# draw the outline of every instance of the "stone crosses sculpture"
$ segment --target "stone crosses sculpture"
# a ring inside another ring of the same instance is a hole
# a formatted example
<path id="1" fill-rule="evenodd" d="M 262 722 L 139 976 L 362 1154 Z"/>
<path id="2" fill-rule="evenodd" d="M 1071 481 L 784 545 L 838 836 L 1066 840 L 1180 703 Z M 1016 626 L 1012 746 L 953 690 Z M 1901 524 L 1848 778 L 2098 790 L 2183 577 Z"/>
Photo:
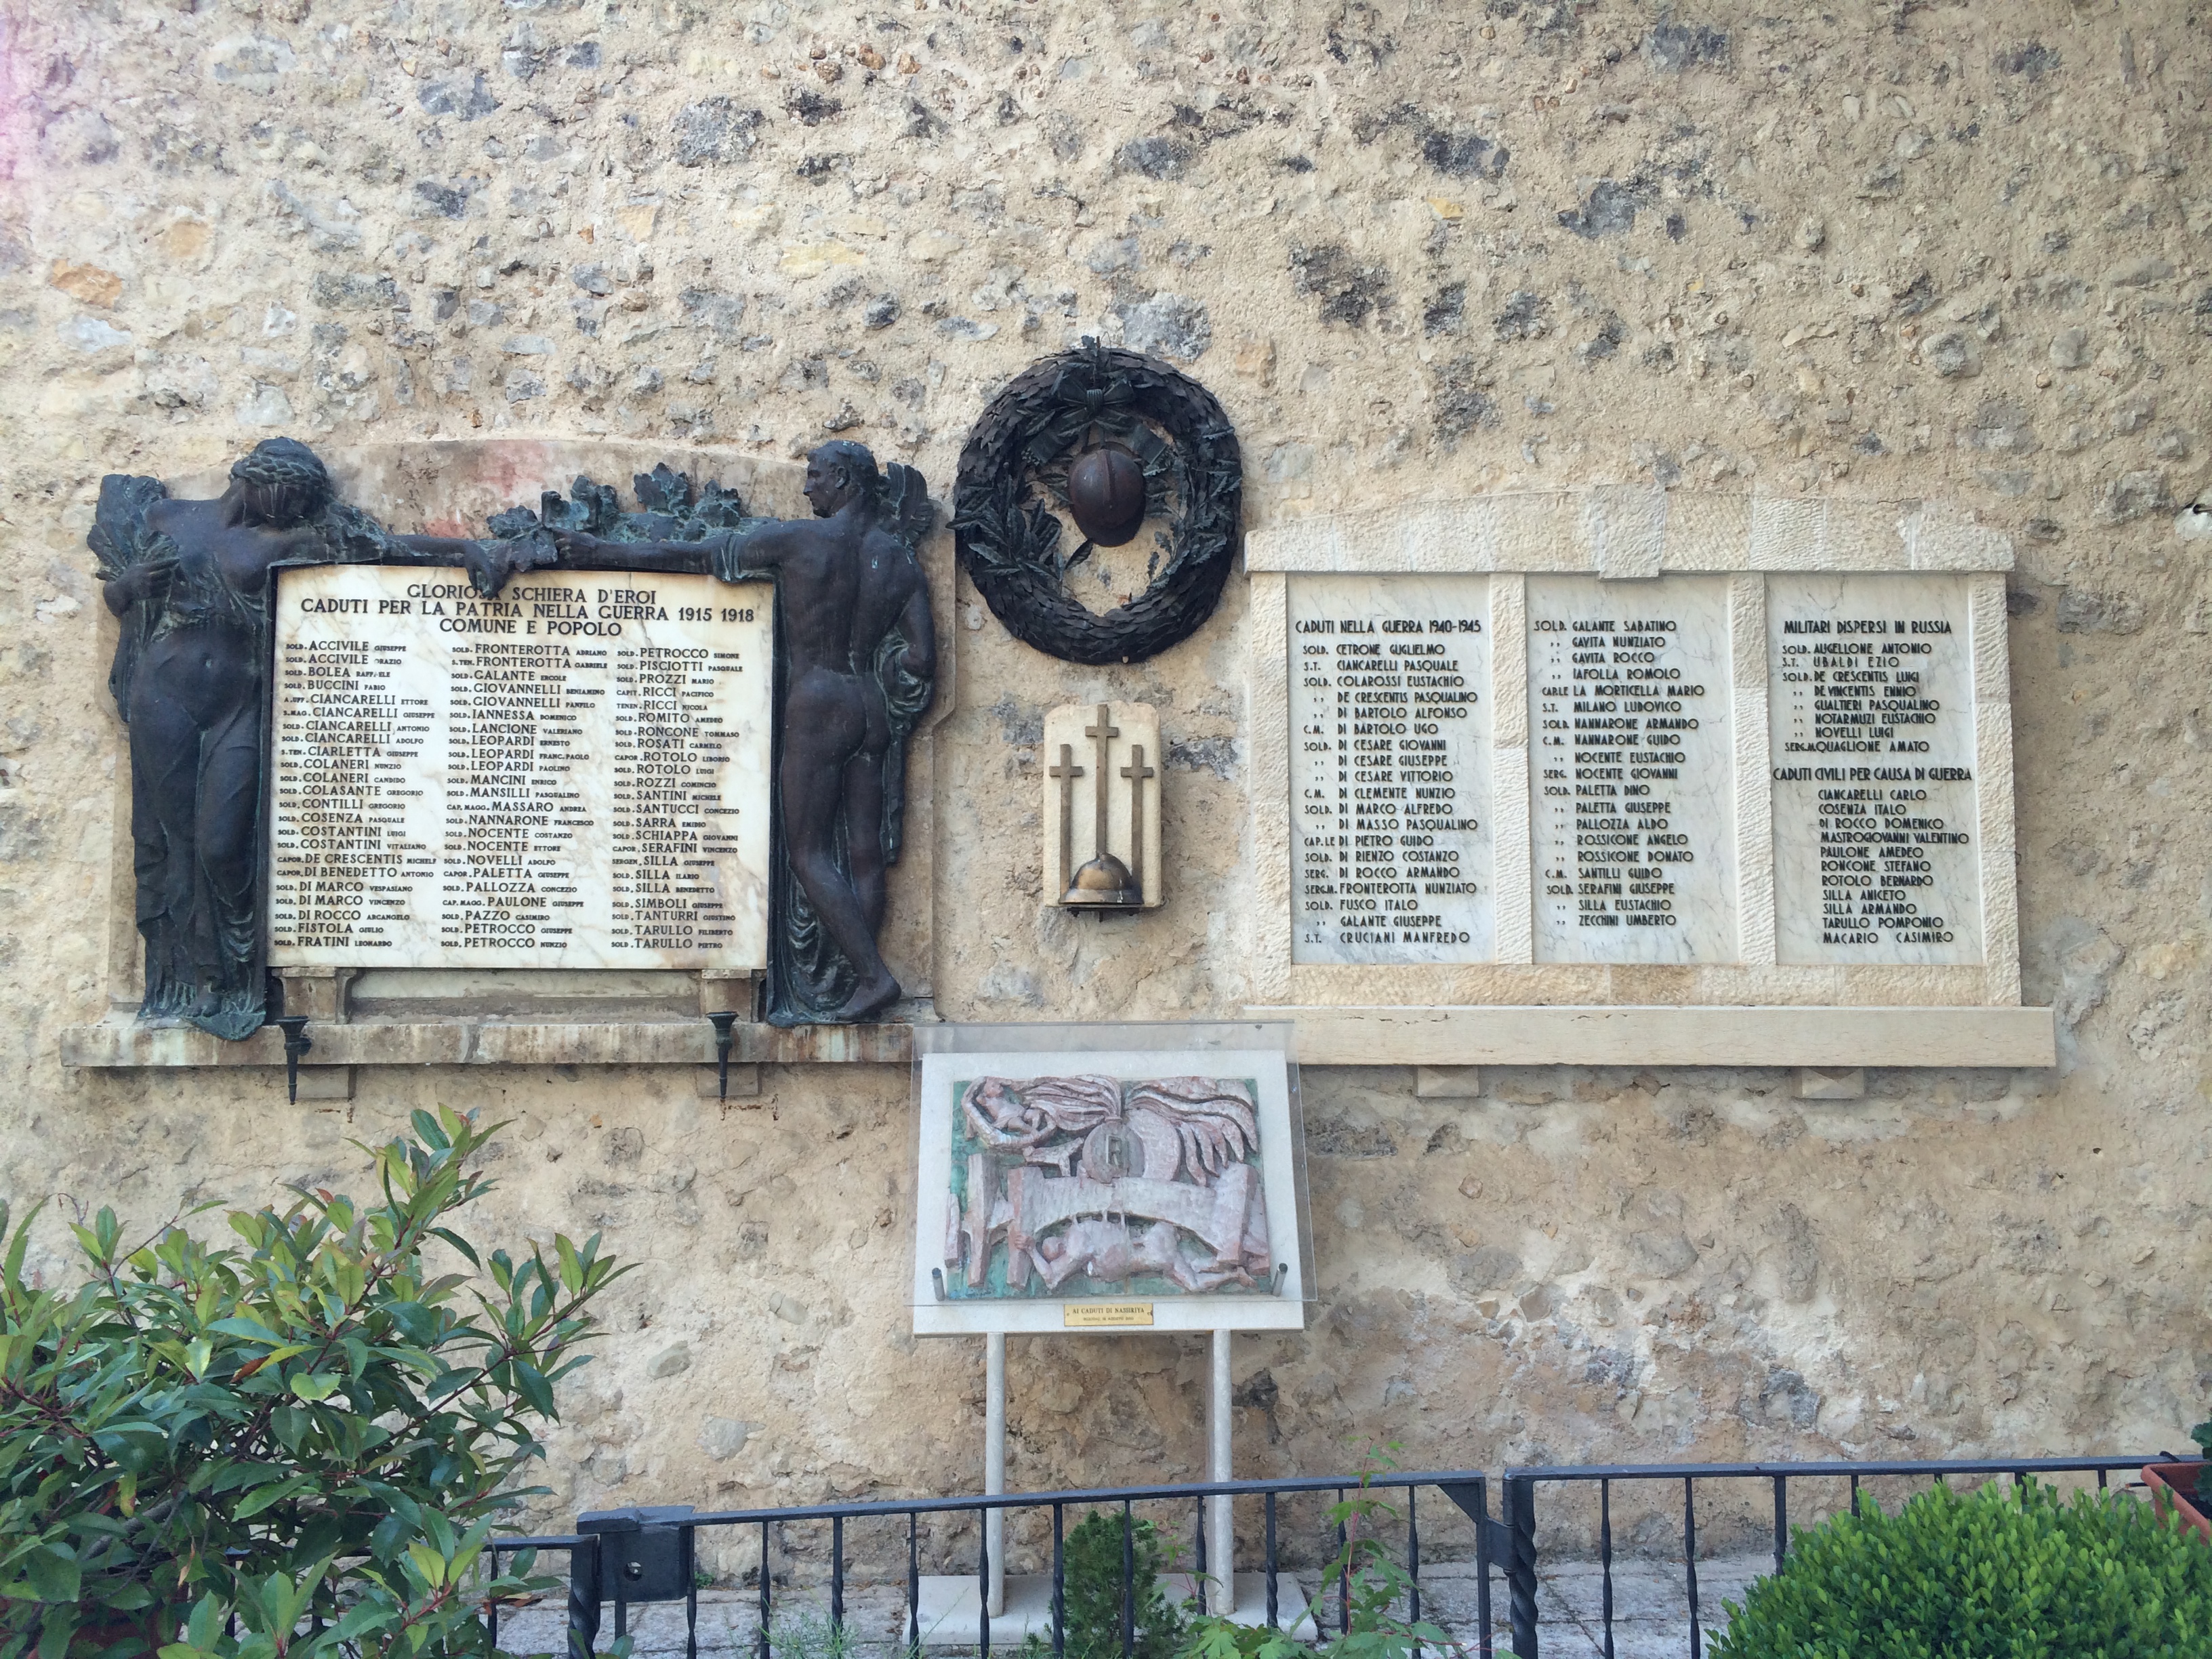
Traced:
<path id="1" fill-rule="evenodd" d="M 884 1011 L 902 994 L 875 944 L 886 912 L 886 872 L 901 849 L 907 741 L 933 694 L 936 647 L 927 586 L 915 550 L 935 516 L 920 474 L 896 462 L 882 471 L 864 445 L 840 440 L 818 447 L 808 459 L 804 489 L 817 517 L 811 520 L 751 520 L 692 541 L 617 541 L 556 527 L 563 562 L 592 568 L 697 568 L 700 559 L 724 582 L 772 579 L 777 586 L 780 756 L 776 783 L 781 825 L 768 1017 L 775 1024 L 858 1022 Z"/>
<path id="2" fill-rule="evenodd" d="M 273 573 L 287 565 L 375 562 L 465 565 L 480 592 L 495 592 L 514 561 L 535 556 L 525 544 L 392 534 L 337 498 L 327 469 L 306 445 L 284 437 L 261 442 L 232 467 L 230 485 L 214 500 L 174 500 L 158 479 L 116 474 L 104 477 L 88 544 L 99 562 L 106 605 L 124 623 L 108 684 L 129 732 L 137 921 L 146 950 L 142 1020 L 190 1023 L 226 1040 L 243 1039 L 264 1022 L 268 1000 L 259 917 L 258 836 Z"/>

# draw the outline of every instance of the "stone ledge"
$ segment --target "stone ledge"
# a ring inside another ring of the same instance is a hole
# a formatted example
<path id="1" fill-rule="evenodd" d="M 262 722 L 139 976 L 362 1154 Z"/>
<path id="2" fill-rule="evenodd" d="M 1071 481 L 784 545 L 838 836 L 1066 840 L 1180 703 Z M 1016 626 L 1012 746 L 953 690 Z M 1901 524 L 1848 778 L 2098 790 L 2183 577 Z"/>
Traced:
<path id="1" fill-rule="evenodd" d="M 715 1060 L 714 1030 L 706 1020 L 566 1021 L 451 1018 L 436 1020 L 308 1024 L 309 1066 L 602 1065 L 714 1066 Z M 284 1063 L 282 1033 L 267 1026 L 241 1042 L 226 1042 L 192 1028 L 143 1028 L 126 1016 L 64 1030 L 60 1053 L 64 1065 L 87 1069 L 280 1066 Z M 783 1029 L 760 1023 L 732 1025 L 732 1064 L 908 1063 L 913 1053 L 909 1024 L 872 1024 Z"/>
<path id="2" fill-rule="evenodd" d="M 1679 573 L 1807 571 L 1942 573 L 2010 570 L 2014 562 L 2010 539 L 1946 501 L 1765 495 L 1618 485 L 1553 491 L 1518 491 L 1403 504 L 1392 508 L 1279 519 L 1250 528 L 1244 555 L 1249 572 L 1411 574 L 1581 572 L 1613 579 L 1638 579 Z"/>
<path id="3" fill-rule="evenodd" d="M 1295 1024 L 1299 1063 L 1317 1066 L 1624 1065 L 1660 1066 L 1905 1066 L 2044 1067 L 2056 1064 L 2055 1026 L 2051 1009 L 2020 1007 L 1465 1006 L 1276 1006 L 1248 1007 L 1244 1018 Z M 572 1022 L 453 1019 L 310 1024 L 308 1066 L 714 1065 L 713 1030 L 704 1020 Z M 144 1029 L 125 1016 L 63 1031 L 63 1064 L 85 1069 L 282 1066 L 282 1033 L 267 1027 L 243 1042 L 227 1043 L 193 1029 Z M 910 1063 L 913 1028 L 906 1024 L 782 1029 L 746 1023 L 732 1026 L 732 1064 Z"/>
<path id="4" fill-rule="evenodd" d="M 1300 1064 L 1423 1066 L 1528 1065 L 1712 1066 L 2049 1067 L 2056 1063 L 2055 1024 L 2051 1009 L 2022 1007 L 1479 1006 L 1248 1006 L 1247 1018 L 1293 1022 Z"/>

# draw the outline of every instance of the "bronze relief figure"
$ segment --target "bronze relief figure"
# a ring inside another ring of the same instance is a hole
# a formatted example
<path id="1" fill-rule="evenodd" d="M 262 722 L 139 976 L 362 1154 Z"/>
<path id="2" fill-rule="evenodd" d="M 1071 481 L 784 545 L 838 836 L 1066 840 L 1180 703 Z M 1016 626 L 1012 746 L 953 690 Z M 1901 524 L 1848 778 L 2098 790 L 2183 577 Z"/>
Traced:
<path id="1" fill-rule="evenodd" d="M 124 623 L 109 685 L 129 732 L 137 921 L 145 948 L 143 1020 L 190 1023 L 225 1039 L 243 1039 L 264 1022 L 267 1000 L 260 914 L 259 826 L 273 573 L 284 566 L 336 562 L 466 563 L 480 589 L 495 588 L 521 549 L 437 538 L 395 536 L 337 498 L 326 468 L 305 444 L 281 438 L 262 442 L 232 467 L 230 485 L 214 500 L 173 500 L 157 479 L 115 474 L 104 477 L 89 544 L 100 562 L 106 605 Z"/>
<path id="2" fill-rule="evenodd" d="M 768 1018 L 772 1024 L 850 1023 L 882 1012 L 902 995 L 875 943 L 886 913 L 886 872 L 901 851 L 907 743 L 933 695 L 937 658 L 928 590 L 915 550 L 934 518 L 921 475 L 896 462 L 882 471 L 864 445 L 837 440 L 810 455 L 804 486 L 814 520 L 750 520 L 692 540 L 614 540 L 556 527 L 563 563 L 599 569 L 708 569 L 725 582 L 773 579 L 777 587 L 778 729 L 777 807 L 780 821 Z"/>

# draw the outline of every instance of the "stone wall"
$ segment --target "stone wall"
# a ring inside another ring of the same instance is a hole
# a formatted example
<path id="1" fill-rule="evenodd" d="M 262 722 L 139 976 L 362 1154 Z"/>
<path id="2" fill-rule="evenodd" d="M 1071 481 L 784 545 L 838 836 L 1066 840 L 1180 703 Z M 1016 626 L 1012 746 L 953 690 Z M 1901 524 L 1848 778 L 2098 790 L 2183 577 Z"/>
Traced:
<path id="1" fill-rule="evenodd" d="M 2051 1073 L 1872 1072 L 1865 1101 L 1797 1101 L 1784 1072 L 1493 1071 L 1476 1099 L 1419 1099 L 1409 1069 L 1310 1071 L 1305 1080 L 1321 1302 L 1304 1336 L 1238 1340 L 1240 1474 L 1341 1467 L 1350 1436 L 1396 1438 L 1412 1465 L 1765 1455 L 2015 1453 L 2176 1446 L 2205 1411 L 2212 1342 L 2205 1156 L 2207 544 L 2169 527 L 2203 466 L 2211 208 L 2202 109 L 2212 45 L 2181 4 L 1853 5 L 1805 15 L 1605 4 L 1092 6 L 902 0 L 888 8 L 307 0 L 13 4 L 0 63 L 0 343 L 9 437 L 0 463 L 0 1003 L 6 1196 L 60 1192 L 155 1221 L 190 1194 L 268 1198 L 279 1180 L 358 1180 L 355 1150 L 434 1100 L 512 1117 L 486 1229 L 604 1231 L 629 1259 L 605 1357 L 571 1392 L 544 1518 L 605 1500 L 738 1503 L 972 1486 L 980 1471 L 981 1354 L 903 1336 L 913 1127 L 904 1073 L 866 1066 L 769 1068 L 757 1100 L 702 1103 L 684 1069 L 366 1070 L 351 1104 L 288 1109 L 268 1073 L 68 1072 L 58 1033 L 104 1012 L 114 772 L 122 760 L 83 535 L 102 471 L 193 471 L 280 431 L 331 450 L 419 437 L 597 436 L 792 457 L 837 432 L 919 466 L 941 491 L 982 402 L 1024 362 L 1093 334 L 1176 360 L 1221 396 L 1244 443 L 1249 523 L 1515 489 L 1613 483 L 1945 501 L 2010 536 L 2022 955 L 2027 1000 L 2057 1007 L 2063 1063 Z M 1243 578 L 1198 636 L 1141 666 L 1075 670 L 1017 645 L 961 584 L 953 708 L 936 733 L 935 1006 L 956 1018 L 1205 1017 L 1244 1002 Z M 1040 908 L 1037 744 L 1045 706 L 1108 696 L 1158 702 L 1166 721 L 1167 908 L 1106 927 Z M 1199 1465 L 1200 1346 L 1103 1337 L 1017 1346 L 1012 1483 L 1152 1478 Z"/>

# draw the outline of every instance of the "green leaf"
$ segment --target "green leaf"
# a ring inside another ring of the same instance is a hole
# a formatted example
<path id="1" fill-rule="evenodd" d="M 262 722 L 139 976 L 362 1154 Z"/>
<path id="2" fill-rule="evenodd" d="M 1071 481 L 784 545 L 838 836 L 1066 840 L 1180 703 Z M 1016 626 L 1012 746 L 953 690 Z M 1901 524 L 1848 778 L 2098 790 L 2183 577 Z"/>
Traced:
<path id="1" fill-rule="evenodd" d="M 328 1399 L 343 1383 L 343 1377 L 296 1374 L 289 1380 L 289 1391 L 297 1398 L 310 1403 L 317 1403 Z"/>
<path id="2" fill-rule="evenodd" d="M 81 1595 L 81 1571 L 77 1560 L 63 1547 L 49 1544 L 33 1551 L 22 1563 L 23 1571 L 40 1601 L 52 1603 L 75 1603 Z"/>
<path id="3" fill-rule="evenodd" d="M 248 1519 L 264 1511 L 277 1503 L 314 1489 L 313 1483 L 304 1477 L 296 1478 L 257 1486 L 230 1508 L 230 1518 L 234 1521 Z"/>

